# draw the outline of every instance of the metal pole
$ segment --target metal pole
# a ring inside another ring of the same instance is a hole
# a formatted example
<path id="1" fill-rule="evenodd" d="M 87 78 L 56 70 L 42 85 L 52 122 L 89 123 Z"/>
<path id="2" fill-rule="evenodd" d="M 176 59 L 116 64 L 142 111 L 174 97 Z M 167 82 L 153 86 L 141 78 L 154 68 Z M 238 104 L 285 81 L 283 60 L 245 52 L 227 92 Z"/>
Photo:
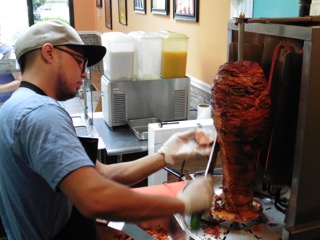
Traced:
<path id="1" fill-rule="evenodd" d="M 244 29 L 245 19 L 245 15 L 244 13 L 240 13 L 240 15 L 238 19 L 237 18 L 238 26 L 238 61 L 242 61 L 243 59 L 243 55 L 244 37 Z"/>
<path id="2" fill-rule="evenodd" d="M 312 0 L 299 0 L 299 15 L 300 17 L 309 16 L 310 14 L 310 6 L 312 2 Z"/>

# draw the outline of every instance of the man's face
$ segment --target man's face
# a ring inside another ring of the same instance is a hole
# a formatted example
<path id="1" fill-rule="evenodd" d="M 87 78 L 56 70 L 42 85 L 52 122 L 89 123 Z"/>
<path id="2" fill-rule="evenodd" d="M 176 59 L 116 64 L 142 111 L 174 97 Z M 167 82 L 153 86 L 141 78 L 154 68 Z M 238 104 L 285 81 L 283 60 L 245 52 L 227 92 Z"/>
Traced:
<path id="1" fill-rule="evenodd" d="M 84 60 L 84 57 L 80 57 L 79 53 L 73 52 L 76 54 L 72 56 L 73 51 L 63 47 L 61 59 L 59 67 L 59 72 L 56 79 L 57 83 L 56 88 L 56 92 L 57 100 L 64 101 L 75 97 L 82 84 L 82 79 L 87 77 L 85 70 L 86 64 Z M 60 49 L 55 49 L 62 51 Z"/>

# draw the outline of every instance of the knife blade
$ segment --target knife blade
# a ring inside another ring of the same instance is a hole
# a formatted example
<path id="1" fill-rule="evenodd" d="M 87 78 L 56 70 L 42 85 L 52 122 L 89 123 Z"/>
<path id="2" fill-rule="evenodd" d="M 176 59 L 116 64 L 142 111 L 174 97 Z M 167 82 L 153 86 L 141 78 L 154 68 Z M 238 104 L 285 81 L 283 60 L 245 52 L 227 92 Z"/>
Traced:
<path id="1" fill-rule="evenodd" d="M 129 236 L 136 240 L 158 240 L 152 236 L 136 225 L 131 223 L 109 221 L 108 226 L 114 229 L 122 231 L 128 235 Z"/>
<path id="2" fill-rule="evenodd" d="M 215 139 L 212 147 L 211 150 L 207 165 L 204 176 L 207 177 L 208 173 L 213 173 L 213 171 L 215 167 L 217 158 L 217 155 L 219 151 L 219 145 L 220 144 L 216 143 L 216 139 Z"/>

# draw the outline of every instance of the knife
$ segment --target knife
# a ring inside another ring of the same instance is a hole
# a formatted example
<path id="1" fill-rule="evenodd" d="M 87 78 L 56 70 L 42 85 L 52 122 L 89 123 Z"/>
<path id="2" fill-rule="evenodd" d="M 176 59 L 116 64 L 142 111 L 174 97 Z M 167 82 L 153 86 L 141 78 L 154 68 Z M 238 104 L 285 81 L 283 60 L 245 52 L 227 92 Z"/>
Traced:
<path id="1" fill-rule="evenodd" d="M 212 147 L 209 158 L 205 172 L 204 176 L 207 177 L 208 173 L 213 173 L 214 168 L 215 168 L 217 157 L 217 155 L 219 151 L 219 145 L 220 144 L 216 143 L 216 138 L 215 140 Z"/>
<path id="2" fill-rule="evenodd" d="M 122 231 L 128 235 L 129 236 L 136 240 L 158 240 L 152 236 L 136 225 L 131 223 L 109 221 L 108 226 L 114 229 Z"/>
<path id="3" fill-rule="evenodd" d="M 217 142 L 216 144 L 217 138 L 215 138 L 211 150 L 207 165 L 204 175 L 204 177 L 207 177 L 209 173 L 213 173 L 214 168 L 215 168 L 217 157 L 217 155 L 219 151 L 219 145 Z M 190 226 L 192 230 L 199 230 L 200 228 L 200 220 L 202 216 L 202 213 L 194 213 L 196 214 L 192 214 L 191 217 Z"/>

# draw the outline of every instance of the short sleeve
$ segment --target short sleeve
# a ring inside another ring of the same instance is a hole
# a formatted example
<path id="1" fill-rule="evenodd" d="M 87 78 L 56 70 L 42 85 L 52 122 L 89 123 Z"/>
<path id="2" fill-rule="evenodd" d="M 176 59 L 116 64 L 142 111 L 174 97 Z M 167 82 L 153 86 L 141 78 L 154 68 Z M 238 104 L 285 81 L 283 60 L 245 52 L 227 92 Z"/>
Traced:
<path id="1" fill-rule="evenodd" d="M 92 162 L 86 153 L 76 134 L 70 117 L 63 108 L 54 104 L 50 104 L 48 105 L 42 105 L 24 117 L 23 121 L 21 121 L 20 132 L 21 136 L 20 139 L 25 142 L 20 143 L 24 148 L 25 153 L 29 162 L 28 163 L 33 171 L 38 174 L 55 190 L 62 179 L 74 170 L 84 166 L 93 166 Z"/>

